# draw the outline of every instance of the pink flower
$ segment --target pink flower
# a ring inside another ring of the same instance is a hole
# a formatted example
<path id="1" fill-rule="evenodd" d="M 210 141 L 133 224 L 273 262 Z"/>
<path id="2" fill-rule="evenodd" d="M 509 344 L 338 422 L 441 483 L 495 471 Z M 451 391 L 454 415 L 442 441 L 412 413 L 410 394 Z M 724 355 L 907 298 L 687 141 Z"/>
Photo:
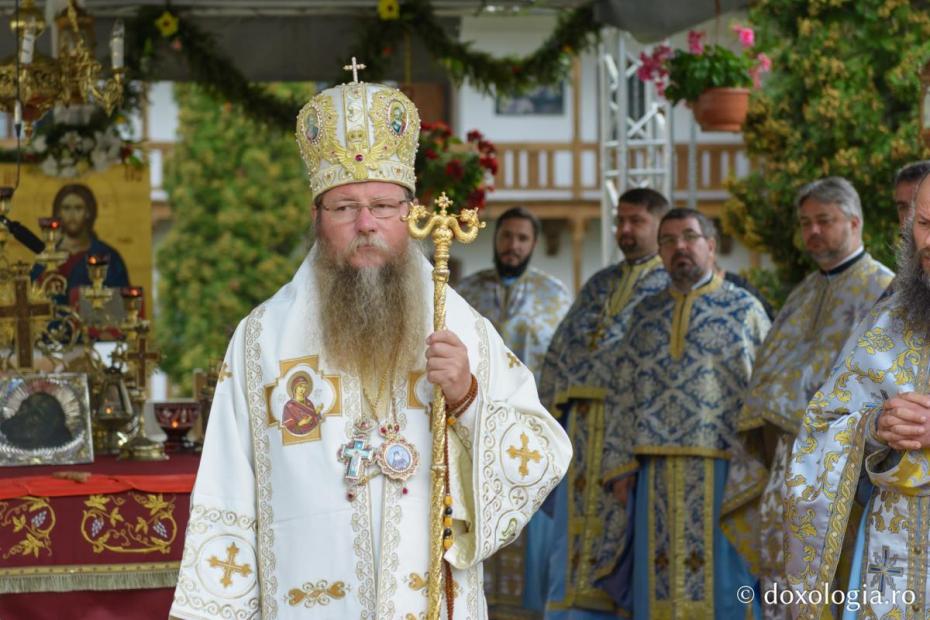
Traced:
<path id="1" fill-rule="evenodd" d="M 701 55 L 704 50 L 703 36 L 704 38 L 705 33 L 691 30 L 688 34 L 688 48 L 690 53 L 696 55 Z"/>
<path id="2" fill-rule="evenodd" d="M 666 83 L 662 80 L 657 80 L 655 85 L 658 96 L 664 97 L 666 88 L 667 87 Z"/>
<path id="3" fill-rule="evenodd" d="M 736 32 L 741 45 L 745 48 L 751 48 L 754 44 L 754 32 L 751 28 L 738 25 L 733 25 L 733 30 Z"/>
<path id="4" fill-rule="evenodd" d="M 637 68 L 637 77 L 643 81 L 648 81 L 659 78 L 668 74 L 665 63 L 673 54 L 672 49 L 666 45 L 660 45 L 653 49 L 652 55 L 647 55 L 644 51 L 640 55 L 640 67 Z"/>
<path id="5" fill-rule="evenodd" d="M 764 53 L 759 53 L 757 56 L 758 65 L 761 72 L 769 72 L 772 66 L 772 62 L 770 58 Z"/>

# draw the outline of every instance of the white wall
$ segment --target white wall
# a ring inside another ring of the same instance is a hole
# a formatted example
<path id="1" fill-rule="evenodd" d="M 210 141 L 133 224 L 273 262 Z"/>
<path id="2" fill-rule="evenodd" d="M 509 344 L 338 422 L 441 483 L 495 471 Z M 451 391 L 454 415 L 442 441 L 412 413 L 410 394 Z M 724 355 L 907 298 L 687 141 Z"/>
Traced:
<path id="1" fill-rule="evenodd" d="M 479 129 L 493 142 L 570 142 L 572 138 L 572 111 L 573 97 L 571 81 L 566 79 L 563 113 L 559 115 L 533 116 L 496 115 L 494 97 L 486 95 L 468 84 L 452 91 L 453 126 L 462 139 L 470 129 Z M 551 33 L 557 22 L 552 16 L 495 16 L 464 17 L 461 26 L 461 40 L 473 42 L 474 48 L 499 56 L 526 54 L 536 49 Z M 171 82 L 159 82 L 150 85 L 148 117 L 150 140 L 158 142 L 176 140 L 178 108 L 173 99 Z M 580 139 L 585 142 L 598 142 L 597 58 L 590 53 L 581 56 Z M 572 248 L 570 231 L 566 225 L 561 234 L 559 255 L 547 257 L 541 244 L 537 249 L 532 264 L 562 280 L 567 286 L 572 287 Z M 462 260 L 464 275 L 493 266 L 493 221 L 489 226 L 473 245 L 455 247 L 454 254 Z M 599 225 L 596 221 L 589 224 L 584 241 L 582 271 L 584 280 L 601 268 Z M 673 124 L 675 143 L 688 143 L 693 116 L 683 104 L 675 108 Z M 725 268 L 736 271 L 749 267 L 749 251 L 736 242 L 733 252 L 719 261 Z M 746 22 L 743 14 L 723 16 L 720 21 L 720 39 L 723 44 L 738 45 L 727 27 L 732 20 Z M 698 132 L 698 142 L 739 142 L 739 134 Z M 150 163 L 153 187 L 160 187 L 162 182 L 162 163 L 156 155 Z M 518 192 L 500 193 L 490 194 L 490 199 L 524 200 L 541 197 Z M 557 177 L 570 180 L 571 162 L 557 162 Z M 669 39 L 674 47 L 687 46 L 686 32 Z M 582 165 L 584 175 L 592 178 L 595 173 L 593 160 Z M 712 20 L 697 27 L 713 35 L 716 22 Z M 160 192 L 152 198 L 165 199 Z"/>

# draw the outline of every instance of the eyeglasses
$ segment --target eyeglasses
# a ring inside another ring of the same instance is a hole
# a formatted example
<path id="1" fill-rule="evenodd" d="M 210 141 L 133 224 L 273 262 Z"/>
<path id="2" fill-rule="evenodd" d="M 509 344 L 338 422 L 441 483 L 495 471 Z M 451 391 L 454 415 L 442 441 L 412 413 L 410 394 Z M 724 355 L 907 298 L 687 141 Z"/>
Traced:
<path id="1" fill-rule="evenodd" d="M 678 245 L 679 240 L 683 240 L 686 245 L 692 245 L 700 239 L 706 239 L 706 236 L 692 231 L 687 231 L 680 236 L 668 235 L 659 236 L 658 241 L 660 247 L 673 247 Z"/>
<path id="2" fill-rule="evenodd" d="M 805 218 L 800 220 L 800 226 L 802 230 L 808 230 L 816 224 L 818 228 L 826 228 L 838 221 L 838 217 L 819 217 L 812 219 Z"/>
<path id="3" fill-rule="evenodd" d="M 411 200 L 402 200 L 398 202 L 384 201 L 370 204 L 356 203 L 345 203 L 332 207 L 320 206 L 321 209 L 330 213 L 330 218 L 337 223 L 344 223 L 355 221 L 363 208 L 367 208 L 373 217 L 377 219 L 387 219 L 398 215 L 405 205 L 411 204 Z"/>

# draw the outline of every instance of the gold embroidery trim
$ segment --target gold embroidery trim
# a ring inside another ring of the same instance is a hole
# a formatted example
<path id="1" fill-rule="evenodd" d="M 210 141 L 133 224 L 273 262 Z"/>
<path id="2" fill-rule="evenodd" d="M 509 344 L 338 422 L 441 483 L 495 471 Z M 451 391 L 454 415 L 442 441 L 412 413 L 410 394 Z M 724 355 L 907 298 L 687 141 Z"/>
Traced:
<path id="1" fill-rule="evenodd" d="M 232 585 L 232 574 L 237 573 L 244 577 L 248 577 L 253 571 L 251 565 L 244 563 L 240 565 L 235 563 L 235 559 L 240 549 L 232 542 L 226 549 L 226 556 L 224 560 L 214 555 L 209 557 L 208 561 L 210 568 L 221 568 L 223 572 L 219 582 L 225 589 Z"/>
<path id="2" fill-rule="evenodd" d="M 408 575 L 406 582 L 410 590 L 417 591 L 421 591 L 425 596 L 427 593 L 427 581 L 425 573 L 423 575 L 413 572 Z M 453 578 L 453 598 L 458 597 L 460 587 L 458 582 Z"/>
<path id="3" fill-rule="evenodd" d="M 530 473 L 527 466 L 529 461 L 540 462 L 542 457 L 541 452 L 534 450 L 528 451 L 529 439 L 526 433 L 521 433 L 520 437 L 521 445 L 518 449 L 517 446 L 511 446 L 507 448 L 507 453 L 510 458 L 514 460 L 519 459 L 520 463 L 518 470 L 523 479 Z"/>
<path id="4" fill-rule="evenodd" d="M 94 553 L 101 553 L 105 550 L 117 553 L 150 553 L 157 552 L 168 554 L 177 535 L 178 526 L 174 516 L 175 502 L 174 498 L 166 500 L 162 494 L 147 494 L 131 493 L 131 497 L 136 504 L 148 510 L 148 517 L 137 516 L 135 522 L 127 522 L 120 511 L 127 499 L 113 495 L 92 495 L 84 502 L 85 508 L 82 513 L 81 534 L 85 541 L 90 544 Z"/>
<path id="5" fill-rule="evenodd" d="M 602 478 L 602 483 L 606 483 L 616 479 L 629 473 L 636 472 L 639 468 L 639 463 L 634 459 L 627 463 L 607 471 Z"/>
<path id="6" fill-rule="evenodd" d="M 693 456 L 709 458 L 719 458 L 728 460 L 732 457 L 729 451 L 712 448 L 701 447 L 697 446 L 673 446 L 646 445 L 634 447 L 634 454 L 665 456 Z"/>
<path id="7" fill-rule="evenodd" d="M 0 527 L 12 527 L 13 534 L 21 532 L 24 538 L 4 551 L 3 560 L 17 555 L 39 557 L 39 551 L 45 551 L 48 556 L 52 556 L 51 539 L 51 533 L 56 523 L 56 515 L 47 498 L 41 497 L 27 496 L 8 501 L 0 501 Z"/>
<path id="8" fill-rule="evenodd" d="M 723 282 L 722 278 L 715 273 L 707 284 L 684 295 L 670 286 L 669 290 L 675 302 L 670 340 L 670 354 L 673 359 L 677 360 L 681 358 L 684 352 L 685 342 L 690 323 L 690 314 L 694 301 L 700 296 L 711 293 L 719 289 Z"/>
<path id="9" fill-rule="evenodd" d="M 288 604 L 293 607 L 301 604 L 305 607 L 310 608 L 318 605 L 323 606 L 329 605 L 334 600 L 339 599 L 343 599 L 350 587 L 341 581 L 337 581 L 331 584 L 326 580 L 321 580 L 315 583 L 311 581 L 303 584 L 298 588 L 293 588 L 288 591 Z"/>

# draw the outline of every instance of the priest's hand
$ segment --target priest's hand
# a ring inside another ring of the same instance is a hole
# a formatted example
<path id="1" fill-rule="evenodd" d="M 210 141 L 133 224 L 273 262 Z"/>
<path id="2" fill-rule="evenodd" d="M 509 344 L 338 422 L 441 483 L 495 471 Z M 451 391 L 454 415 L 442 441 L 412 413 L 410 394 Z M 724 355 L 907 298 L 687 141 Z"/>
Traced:
<path id="1" fill-rule="evenodd" d="M 440 387 L 448 403 L 456 403 L 465 397 L 471 386 L 471 373 L 467 349 L 460 339 L 450 330 L 440 330 L 430 335 L 426 340 L 428 347 L 426 352 L 427 364 L 427 378 L 429 382 Z"/>
<path id="2" fill-rule="evenodd" d="M 898 450 L 917 450 L 930 446 L 930 396 L 916 393 L 909 392 L 899 394 L 885 402 L 877 423 L 877 437 L 891 448 Z"/>
<path id="3" fill-rule="evenodd" d="M 618 480 L 614 481 L 612 488 L 612 492 L 617 501 L 625 505 L 627 502 L 630 493 L 635 486 L 635 481 L 636 477 L 634 475 L 630 475 Z"/>

